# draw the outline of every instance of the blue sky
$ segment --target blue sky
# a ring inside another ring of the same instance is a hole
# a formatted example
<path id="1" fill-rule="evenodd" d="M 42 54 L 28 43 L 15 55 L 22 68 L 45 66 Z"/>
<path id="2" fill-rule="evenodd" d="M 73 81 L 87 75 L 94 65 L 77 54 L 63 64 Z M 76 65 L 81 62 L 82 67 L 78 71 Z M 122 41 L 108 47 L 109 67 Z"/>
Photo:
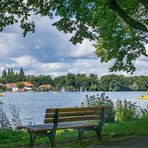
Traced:
<path id="1" fill-rule="evenodd" d="M 32 18 L 36 24 L 36 31 L 34 34 L 30 33 L 24 38 L 22 34 L 22 30 L 20 29 L 18 25 L 9 26 L 5 28 L 3 32 L 0 33 L 0 74 L 3 69 L 12 68 L 17 72 L 22 66 L 26 74 L 36 74 L 34 75 L 43 74 L 48 74 L 54 76 L 65 75 L 70 72 L 77 74 L 78 73 L 84 73 L 88 74 L 90 73 L 94 73 L 100 76 L 104 75 L 109 74 L 108 69 L 112 64 L 112 62 L 106 63 L 101 63 L 99 58 L 96 57 L 94 53 L 94 48 L 89 40 L 84 40 L 82 44 L 78 44 L 74 46 L 69 40 L 71 36 L 70 34 L 65 34 L 57 30 L 52 24 L 55 20 L 50 20 L 49 18 L 45 17 L 42 18 L 38 16 Z M 148 57 L 139 57 L 135 62 L 136 68 L 137 68 L 133 75 L 148 75 Z M 121 71 L 114 74 L 119 74 L 130 75 Z M 148 45 L 146 45 L 147 51 L 148 53 Z"/>

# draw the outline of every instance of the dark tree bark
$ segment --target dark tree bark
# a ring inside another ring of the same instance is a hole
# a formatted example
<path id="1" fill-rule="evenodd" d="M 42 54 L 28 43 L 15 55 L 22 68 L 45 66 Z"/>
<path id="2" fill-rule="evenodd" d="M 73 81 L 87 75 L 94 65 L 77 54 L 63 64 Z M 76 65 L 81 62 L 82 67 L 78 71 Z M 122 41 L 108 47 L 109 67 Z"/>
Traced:
<path id="1" fill-rule="evenodd" d="M 130 17 L 129 15 L 125 13 L 123 9 L 119 6 L 116 0 L 107 0 L 108 2 L 108 4 L 109 8 L 115 11 L 128 25 L 134 28 L 144 32 L 148 32 L 148 28 L 146 26 Z M 139 0 L 145 3 L 148 3 L 146 1 L 148 0 Z"/>
<path id="2" fill-rule="evenodd" d="M 140 3 L 144 6 L 145 6 L 146 9 L 148 9 L 148 0 L 139 0 Z"/>

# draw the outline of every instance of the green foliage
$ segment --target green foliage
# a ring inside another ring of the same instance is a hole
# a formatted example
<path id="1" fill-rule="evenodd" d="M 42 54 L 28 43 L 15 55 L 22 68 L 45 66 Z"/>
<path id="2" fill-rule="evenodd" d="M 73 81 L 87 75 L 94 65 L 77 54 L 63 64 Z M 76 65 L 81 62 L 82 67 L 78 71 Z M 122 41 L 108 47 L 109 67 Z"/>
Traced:
<path id="1" fill-rule="evenodd" d="M 3 77 L 4 79 L 7 74 L 5 68 L 2 72 L 2 79 Z"/>
<path id="2" fill-rule="evenodd" d="M 21 89 L 24 88 L 25 85 L 23 83 L 19 82 L 17 82 L 17 87 Z"/>
<path id="3" fill-rule="evenodd" d="M 74 89 L 73 86 L 68 86 L 70 85 L 66 86 L 66 90 L 71 92 L 75 90 Z"/>
<path id="4" fill-rule="evenodd" d="M 119 122 L 123 121 L 127 121 L 132 120 L 139 118 L 140 115 L 138 111 L 138 105 L 137 107 L 135 103 L 131 103 L 131 101 L 123 100 L 125 101 L 118 100 L 116 103 L 115 111 L 116 111 L 115 117 L 115 121 Z"/>
<path id="5" fill-rule="evenodd" d="M 68 73 L 66 76 L 62 76 L 56 77 L 53 81 L 55 89 L 62 90 L 62 88 L 64 88 L 68 91 L 72 90 L 73 91 L 83 91 L 87 90 L 90 91 L 94 91 L 98 90 L 98 79 L 97 75 L 93 74 L 91 74 L 88 76 L 85 75 L 87 74 L 79 74 L 75 75 L 77 74 Z"/>
<path id="6" fill-rule="evenodd" d="M 27 32 L 35 32 L 35 27 L 34 22 L 31 21 L 30 17 L 33 15 L 49 16 L 47 17 L 52 18 L 55 16 L 59 16 L 58 21 L 53 24 L 57 29 L 66 33 L 72 33 L 72 38 L 70 39 L 74 44 L 78 43 L 82 43 L 83 39 L 88 39 L 97 41 L 96 46 L 96 55 L 101 58 L 101 62 L 113 61 L 115 63 L 110 67 L 110 71 L 124 70 L 132 73 L 135 69 L 133 62 L 135 60 L 140 56 L 147 56 L 145 46 L 148 42 L 147 38 L 148 28 L 147 26 L 148 22 L 147 15 L 148 17 L 148 4 L 146 0 L 125 0 L 127 1 L 119 0 L 100 0 L 99 2 L 95 0 L 90 1 L 86 0 L 77 1 L 75 0 L 65 0 L 59 1 L 55 0 L 49 1 L 48 0 L 44 1 L 36 0 L 37 1 L 29 0 L 25 1 L 11 0 L 1 0 L 0 5 L 0 11 L 1 9 L 0 18 L 0 31 L 2 31 L 6 26 L 11 25 L 16 23 L 20 23 L 20 27 L 24 30 L 24 37 Z"/>
<path id="7" fill-rule="evenodd" d="M 0 101 L 0 129 L 11 129 L 12 127 L 11 128 L 11 124 L 9 120 L 9 119 L 4 111 L 3 106 L 3 105 Z"/>
<path id="8" fill-rule="evenodd" d="M 66 76 L 59 76 L 55 78 L 54 77 L 53 83 L 56 90 L 62 90 L 62 88 L 66 86 Z"/>
<path id="9" fill-rule="evenodd" d="M 0 84 L 0 92 L 5 92 L 7 90 L 6 86 L 1 86 Z"/>
<path id="10" fill-rule="evenodd" d="M 139 90 L 139 87 L 137 83 L 135 81 L 130 87 L 131 90 L 135 91 Z"/>
<path id="11" fill-rule="evenodd" d="M 84 100 L 84 106 L 92 107 L 101 106 L 106 106 L 111 107 L 109 111 L 108 112 L 108 117 L 106 118 L 106 122 L 114 122 L 115 116 L 114 108 L 113 103 L 109 98 L 108 96 L 105 96 L 105 93 L 102 93 L 99 97 L 99 94 L 90 96 L 86 95 L 86 98 Z M 83 105 L 83 102 L 82 103 Z"/>
<path id="12" fill-rule="evenodd" d="M 10 103 L 10 109 L 11 119 L 9 118 L 8 117 L 6 113 L 3 108 L 3 104 L 4 105 L 0 100 L 0 131 L 1 129 L 6 130 L 17 129 L 17 127 L 22 125 L 21 121 L 20 116 L 19 108 L 18 108 L 13 104 Z"/>
<path id="13" fill-rule="evenodd" d="M 17 127 L 21 126 L 22 124 L 20 117 L 20 113 L 19 108 L 18 108 L 13 104 L 10 103 L 9 106 L 10 104 L 10 112 L 12 116 L 11 119 L 11 126 L 13 126 L 13 129 L 17 130 Z"/>
<path id="14" fill-rule="evenodd" d="M 106 75 L 101 77 L 100 82 L 100 89 L 106 91 L 121 91 L 119 90 L 125 91 L 129 90 L 129 85 L 128 78 L 123 76 L 124 75 L 115 75 L 111 74 L 113 75 Z"/>
<path id="15" fill-rule="evenodd" d="M 123 100 L 125 101 L 119 100 L 118 99 L 115 106 L 114 106 L 112 101 L 110 100 L 108 96 L 105 96 L 105 93 L 102 93 L 99 97 L 99 94 L 90 96 L 86 95 L 86 98 L 84 100 L 84 104 L 82 101 L 82 105 L 85 106 L 93 107 L 98 106 L 110 106 L 112 107 L 109 112 L 108 117 L 108 122 L 114 122 L 114 121 L 118 122 L 129 121 L 134 120 L 140 118 L 147 118 L 148 116 L 148 105 L 146 109 L 145 107 L 144 109 L 136 105 L 136 103 L 132 103 L 131 101 Z"/>
<path id="16" fill-rule="evenodd" d="M 53 85 L 53 81 L 51 77 L 52 76 L 47 75 L 43 75 L 35 76 L 28 75 L 27 78 L 27 80 L 37 87 L 41 86 L 39 85 L 48 84 Z"/>
<path id="17" fill-rule="evenodd" d="M 20 70 L 19 75 L 24 76 L 25 74 L 23 68 L 21 66 Z"/>
<path id="18" fill-rule="evenodd" d="M 2 72 L 2 78 L 3 78 L 5 83 L 15 83 L 19 81 L 26 81 L 26 78 L 23 68 L 20 68 L 20 71 L 18 75 L 18 73 L 14 73 L 14 72 L 12 68 L 10 68 L 7 70 L 4 69 Z"/>
<path id="19" fill-rule="evenodd" d="M 148 119 L 148 103 L 146 108 L 139 107 L 141 115 L 141 118 L 146 119 Z"/>

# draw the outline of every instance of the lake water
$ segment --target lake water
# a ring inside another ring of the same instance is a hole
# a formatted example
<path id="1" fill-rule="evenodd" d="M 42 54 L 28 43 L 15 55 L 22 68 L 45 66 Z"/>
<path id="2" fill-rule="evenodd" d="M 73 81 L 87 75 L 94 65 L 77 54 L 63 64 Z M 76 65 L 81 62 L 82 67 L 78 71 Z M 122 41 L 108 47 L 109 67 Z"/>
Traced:
<path id="1" fill-rule="evenodd" d="M 0 100 L 4 103 L 3 107 L 9 117 L 11 117 L 10 110 L 10 102 L 11 104 L 15 104 L 15 106 L 19 108 L 21 120 L 23 121 L 23 124 L 27 124 L 30 122 L 32 122 L 34 124 L 42 124 L 43 122 L 45 112 L 46 108 L 67 107 L 73 107 L 80 106 L 82 101 L 84 101 L 86 95 L 88 94 L 89 96 L 92 95 L 100 94 L 103 92 L 58 92 L 57 94 L 50 92 L 14 92 L 16 93 L 10 92 L 6 92 L 4 97 L 0 97 Z M 148 100 L 139 100 L 138 97 L 142 95 L 147 95 L 148 93 L 148 92 L 106 92 L 106 95 L 104 96 L 109 96 L 110 99 L 114 101 L 112 102 L 116 102 L 117 99 L 126 99 L 137 103 L 137 105 L 144 107 L 146 107 L 148 104 Z"/>

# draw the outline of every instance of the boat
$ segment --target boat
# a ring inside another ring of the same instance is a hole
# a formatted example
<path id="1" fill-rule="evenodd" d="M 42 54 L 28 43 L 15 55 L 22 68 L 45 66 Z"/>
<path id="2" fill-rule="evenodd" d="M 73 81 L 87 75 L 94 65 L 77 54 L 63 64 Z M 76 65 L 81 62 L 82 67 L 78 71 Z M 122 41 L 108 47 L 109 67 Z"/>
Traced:
<path id="1" fill-rule="evenodd" d="M 59 93 L 57 91 L 53 91 L 54 96 L 55 95 Z"/>
<path id="2" fill-rule="evenodd" d="M 143 95 L 139 97 L 139 99 L 148 100 L 148 95 Z"/>
<path id="3" fill-rule="evenodd" d="M 0 97 L 3 97 L 4 95 L 5 94 L 0 92 Z"/>

